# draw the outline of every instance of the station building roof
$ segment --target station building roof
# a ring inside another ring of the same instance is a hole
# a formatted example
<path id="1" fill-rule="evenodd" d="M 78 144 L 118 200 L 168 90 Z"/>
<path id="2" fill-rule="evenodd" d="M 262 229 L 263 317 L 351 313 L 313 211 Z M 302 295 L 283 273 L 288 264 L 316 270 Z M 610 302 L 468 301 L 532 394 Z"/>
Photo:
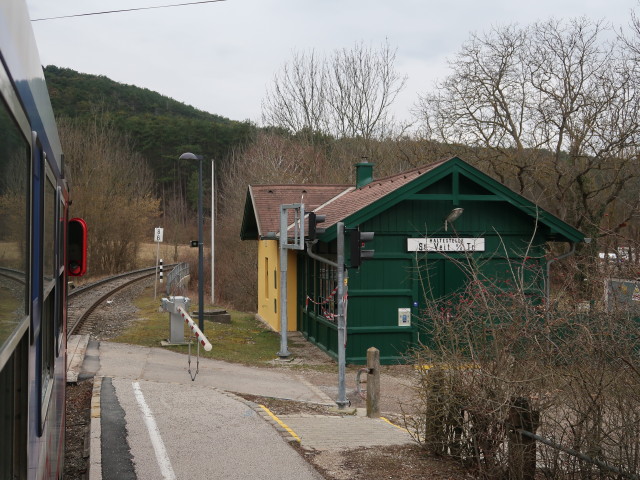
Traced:
<path id="1" fill-rule="evenodd" d="M 507 202 L 548 227 L 550 234 L 547 240 L 576 242 L 585 241 L 584 235 L 573 227 L 474 167 L 457 157 L 453 157 L 416 168 L 394 175 L 378 179 L 374 179 L 359 187 L 351 185 L 252 185 L 248 187 L 241 233 L 242 240 L 273 238 L 280 233 L 280 205 L 284 204 L 305 203 L 305 213 L 312 212 L 325 216 L 325 221 L 322 226 L 326 231 L 320 238 L 324 241 L 330 241 L 336 237 L 336 224 L 341 221 L 351 225 L 357 225 L 379 214 L 450 174 L 463 175 L 487 192 L 486 199 L 492 198 Z"/>

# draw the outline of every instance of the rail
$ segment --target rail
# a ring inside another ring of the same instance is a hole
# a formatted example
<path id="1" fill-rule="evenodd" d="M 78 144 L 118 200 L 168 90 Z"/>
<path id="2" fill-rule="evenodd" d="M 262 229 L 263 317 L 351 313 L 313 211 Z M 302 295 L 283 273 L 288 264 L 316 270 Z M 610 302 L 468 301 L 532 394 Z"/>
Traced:
<path id="1" fill-rule="evenodd" d="M 558 444 L 548 439 L 523 429 L 515 429 L 515 432 L 521 435 L 544 444 L 556 450 L 558 450 L 605 470 L 612 472 L 623 478 L 627 478 L 633 480 L 640 480 L 639 476 L 622 470 L 617 467 L 610 465 L 600 460 L 592 458 L 576 450 Z"/>
<path id="2" fill-rule="evenodd" d="M 148 272 L 155 272 L 156 267 L 154 266 L 123 273 L 101 279 L 97 281 L 80 286 L 68 292 L 68 296 L 74 296 L 83 292 L 89 290 L 98 286 L 102 284 L 107 283 L 119 278 L 123 278 L 134 274 Z M 168 268 L 177 266 L 176 264 L 170 264 L 165 266 Z"/>
<path id="3" fill-rule="evenodd" d="M 140 274 L 140 276 L 112 288 L 107 292 L 102 295 L 87 308 L 78 318 L 75 322 L 68 321 L 67 336 L 69 337 L 77 332 L 92 312 L 103 302 L 116 292 L 136 282 L 154 275 L 155 271 L 155 267 L 151 267 L 128 272 L 105 278 L 89 284 L 77 288 L 68 293 L 68 297 L 76 296 L 89 291 L 101 285 L 133 275 Z M 170 267 L 176 266 L 173 263 Z"/>

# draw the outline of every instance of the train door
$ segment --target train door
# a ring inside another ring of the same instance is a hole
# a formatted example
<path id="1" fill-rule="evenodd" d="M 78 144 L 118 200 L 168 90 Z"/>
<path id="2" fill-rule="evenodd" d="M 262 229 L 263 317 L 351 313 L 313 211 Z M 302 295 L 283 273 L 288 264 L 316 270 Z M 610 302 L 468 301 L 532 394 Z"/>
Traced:
<path id="1" fill-rule="evenodd" d="M 58 226 L 56 214 L 57 206 L 57 192 L 55 178 L 46 161 L 46 154 L 42 154 L 44 169 L 40 222 L 42 234 L 42 276 L 42 294 L 39 344 L 40 350 L 40 374 L 41 384 L 40 401 L 40 434 L 42 434 L 53 390 L 56 352 L 56 335 L 57 325 L 60 321 L 60 315 L 56 308 L 60 301 L 56 299 L 58 290 L 56 287 L 58 274 L 56 262 L 56 244 L 55 239 Z"/>

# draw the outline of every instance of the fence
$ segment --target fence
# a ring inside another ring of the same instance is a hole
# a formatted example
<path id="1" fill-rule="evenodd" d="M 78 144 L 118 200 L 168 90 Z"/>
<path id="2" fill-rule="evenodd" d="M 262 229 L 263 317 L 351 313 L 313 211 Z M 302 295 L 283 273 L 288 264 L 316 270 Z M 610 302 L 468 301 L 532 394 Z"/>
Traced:
<path id="1" fill-rule="evenodd" d="M 167 276 L 166 287 L 166 291 L 167 295 L 171 295 L 177 293 L 178 289 L 181 292 L 184 287 L 184 281 L 190 274 L 189 264 L 184 262 L 176 265 L 172 270 Z"/>
<path id="2" fill-rule="evenodd" d="M 628 471 L 599 459 L 590 457 L 579 451 L 559 444 L 549 439 L 535 433 L 540 425 L 540 416 L 538 412 L 532 409 L 529 401 L 521 397 L 516 397 L 511 399 L 508 417 L 502 429 L 496 425 L 494 431 L 504 433 L 507 454 L 505 467 L 508 472 L 507 477 L 511 480 L 535 480 L 538 461 L 537 443 L 543 444 L 548 448 L 555 450 L 597 467 L 601 470 L 598 478 L 608 478 L 640 480 L 636 473 Z M 442 447 L 438 453 L 451 455 L 461 452 L 461 444 L 480 433 L 470 431 L 469 424 L 460 419 L 466 415 L 463 409 L 458 419 L 451 417 L 449 412 L 439 418 L 432 419 L 431 423 L 437 426 L 427 425 L 425 433 L 429 437 Z M 502 475 L 494 476 L 489 474 L 485 478 L 502 478 Z M 610 472 L 613 476 L 605 476 L 603 472 Z M 588 475 L 580 478 L 594 478 Z M 568 478 L 574 478 L 566 472 Z M 499 438 L 497 444 L 502 442 Z M 475 429 L 472 424 L 471 430 Z"/>

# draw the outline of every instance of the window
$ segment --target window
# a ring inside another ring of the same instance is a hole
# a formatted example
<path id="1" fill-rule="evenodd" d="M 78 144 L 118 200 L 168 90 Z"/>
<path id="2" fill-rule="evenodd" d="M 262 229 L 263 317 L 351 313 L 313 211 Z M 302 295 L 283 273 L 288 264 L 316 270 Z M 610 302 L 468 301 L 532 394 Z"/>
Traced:
<path id="1" fill-rule="evenodd" d="M 0 99 L 0 278 L 0 353 L 6 346 L 7 341 L 21 324 L 27 320 L 28 307 L 29 263 L 30 254 L 29 233 L 29 169 L 30 149 L 27 141 L 4 103 Z"/>
<path id="2" fill-rule="evenodd" d="M 52 180 L 53 176 L 46 164 L 46 155 L 42 154 L 42 160 L 45 164 L 44 189 L 41 224 L 43 231 L 43 250 L 42 254 L 43 264 L 42 284 L 43 288 L 43 298 L 40 330 L 41 366 L 41 399 L 42 403 L 41 416 L 41 424 L 45 420 L 53 383 L 56 339 L 56 325 L 59 321 L 56 297 L 57 292 L 56 283 L 56 249 L 55 238 L 58 225 L 56 213 L 56 188 Z"/>
<path id="3" fill-rule="evenodd" d="M 269 298 L 269 273 L 268 275 L 269 269 L 269 261 L 268 257 L 264 257 L 264 298 L 267 299 Z"/>

